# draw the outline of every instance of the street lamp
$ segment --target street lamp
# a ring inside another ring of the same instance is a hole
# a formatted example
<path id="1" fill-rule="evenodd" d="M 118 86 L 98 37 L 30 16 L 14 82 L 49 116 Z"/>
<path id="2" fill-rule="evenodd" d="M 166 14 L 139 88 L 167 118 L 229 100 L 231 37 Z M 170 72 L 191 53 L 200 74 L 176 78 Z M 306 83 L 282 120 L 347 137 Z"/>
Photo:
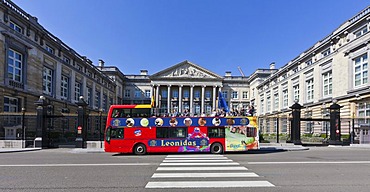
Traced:
<path id="1" fill-rule="evenodd" d="M 99 110 L 99 136 L 100 146 L 102 149 L 102 113 L 103 111 L 101 107 Z"/>
<path id="2" fill-rule="evenodd" d="M 23 106 L 21 110 L 22 112 L 22 141 L 23 139 L 22 144 L 22 148 L 25 148 L 26 137 L 25 132 L 25 125 L 24 127 L 25 121 L 25 114 L 26 110 Z"/>

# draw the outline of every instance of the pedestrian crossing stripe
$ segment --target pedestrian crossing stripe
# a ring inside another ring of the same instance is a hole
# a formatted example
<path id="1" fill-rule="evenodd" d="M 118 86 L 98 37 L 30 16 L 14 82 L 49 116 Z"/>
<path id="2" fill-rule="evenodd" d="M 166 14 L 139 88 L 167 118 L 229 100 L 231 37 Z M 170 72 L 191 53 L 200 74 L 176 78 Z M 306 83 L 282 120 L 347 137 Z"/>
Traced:
<path id="1" fill-rule="evenodd" d="M 186 182 L 180 181 L 172 181 L 170 182 L 150 182 L 144 187 L 147 188 L 230 188 L 251 187 L 273 187 L 276 186 L 267 181 L 184 181 Z"/>
<path id="2" fill-rule="evenodd" d="M 213 178 L 218 177 L 216 178 L 237 177 L 259 177 L 257 174 L 249 172 L 244 172 L 228 173 L 224 173 L 221 172 L 217 173 L 154 173 L 152 177 L 153 178 L 195 178 L 200 178 L 204 177 L 209 178 Z"/>
<path id="3" fill-rule="evenodd" d="M 245 167 L 240 166 L 234 167 L 222 167 L 218 166 L 220 167 L 159 167 L 158 166 L 157 171 L 242 171 L 249 170 Z"/>
<path id="4" fill-rule="evenodd" d="M 193 163 L 161 163 L 160 166 L 231 166 L 240 165 L 239 163 L 235 162 L 226 162 L 228 163 L 223 162 L 219 163 L 221 162 L 211 163 L 202 163 L 204 162 L 200 163 L 197 162 Z"/>
<path id="5" fill-rule="evenodd" d="M 180 159 L 172 160 L 173 159 L 169 160 L 164 160 L 162 161 L 166 163 L 185 162 L 232 162 L 232 160 L 228 159 L 193 159 L 187 160 L 189 159 L 181 160 L 183 159 L 178 160 Z"/>

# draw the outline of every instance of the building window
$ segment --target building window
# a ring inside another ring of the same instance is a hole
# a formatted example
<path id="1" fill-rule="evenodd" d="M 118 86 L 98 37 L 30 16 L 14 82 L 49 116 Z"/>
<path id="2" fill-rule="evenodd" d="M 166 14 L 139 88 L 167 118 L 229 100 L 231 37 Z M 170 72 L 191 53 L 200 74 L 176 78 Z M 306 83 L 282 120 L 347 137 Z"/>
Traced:
<path id="1" fill-rule="evenodd" d="M 82 94 L 81 95 L 82 89 L 82 84 L 81 83 L 76 81 L 75 84 L 75 94 L 74 98 L 75 100 L 79 100 L 79 98 Z"/>
<path id="2" fill-rule="evenodd" d="M 332 72 L 330 71 L 331 72 L 324 73 L 323 76 L 323 96 L 326 97 L 332 95 Z"/>
<path id="3" fill-rule="evenodd" d="M 65 100 L 69 99 L 68 98 L 69 92 L 69 78 L 67 76 L 63 75 L 62 74 L 61 81 L 61 98 Z"/>
<path id="4" fill-rule="evenodd" d="M 82 66 L 77 64 L 76 67 L 79 71 L 83 71 L 83 67 Z M 99 77 L 97 81 L 100 82 L 100 78 Z"/>
<path id="5" fill-rule="evenodd" d="M 107 111 L 107 107 L 108 107 L 107 103 L 108 99 L 107 94 L 103 94 L 102 108 L 106 111 Z"/>
<path id="6" fill-rule="evenodd" d="M 357 38 L 363 35 L 368 32 L 368 30 L 367 26 L 362 27 L 360 30 L 359 30 L 354 33 L 356 38 Z"/>
<path id="7" fill-rule="evenodd" d="M 266 112 L 271 112 L 271 97 L 269 92 L 266 97 L 267 103 L 267 108 Z"/>
<path id="8" fill-rule="evenodd" d="M 43 93 L 48 95 L 52 95 L 53 87 L 53 70 L 46 67 L 44 67 L 43 72 Z"/>
<path id="9" fill-rule="evenodd" d="M 54 54 L 55 51 L 54 48 L 50 47 L 51 46 L 46 45 L 46 49 L 49 53 Z"/>
<path id="10" fill-rule="evenodd" d="M 5 96 L 4 99 L 4 112 L 17 112 L 20 110 L 18 109 L 19 103 L 18 98 L 9 97 Z"/>
<path id="11" fill-rule="evenodd" d="M 276 112 L 279 108 L 279 95 L 280 94 L 276 93 L 274 95 L 274 110 L 276 110 Z"/>
<path id="12" fill-rule="evenodd" d="M 293 74 L 298 72 L 299 71 L 298 67 L 296 67 L 292 69 L 293 73 Z"/>
<path id="13" fill-rule="evenodd" d="M 92 88 L 91 87 L 87 87 L 87 103 L 88 103 L 91 108 L 92 106 Z"/>
<path id="14" fill-rule="evenodd" d="M 282 133 L 286 133 L 287 131 L 287 122 L 288 122 L 286 118 L 281 118 L 281 123 L 282 127 L 281 125 L 281 131 Z"/>
<path id="15" fill-rule="evenodd" d="M 243 91 L 242 94 L 242 98 L 244 99 L 248 99 L 248 92 L 247 91 Z"/>
<path id="16" fill-rule="evenodd" d="M 233 98 L 231 99 L 238 99 L 238 92 L 236 91 L 232 91 L 231 97 Z"/>
<path id="17" fill-rule="evenodd" d="M 128 89 L 125 89 L 124 92 L 124 98 L 129 98 L 131 97 L 130 94 L 131 96 L 130 92 L 132 92 Z"/>
<path id="18" fill-rule="evenodd" d="M 264 112 L 264 99 L 261 99 L 260 102 L 261 104 L 260 111 L 262 115 Z M 263 96 L 260 97 L 263 98 Z"/>
<path id="19" fill-rule="evenodd" d="M 16 31 L 23 34 L 23 28 L 18 25 L 15 23 L 11 21 L 10 22 L 10 27 Z"/>
<path id="20" fill-rule="evenodd" d="M 207 90 L 205 93 L 205 97 L 207 98 L 211 98 L 211 91 Z"/>
<path id="21" fill-rule="evenodd" d="M 96 108 L 100 108 L 101 106 L 101 96 L 100 91 L 96 91 L 95 94 L 95 106 Z"/>
<path id="22" fill-rule="evenodd" d="M 229 98 L 228 97 L 228 91 L 222 91 L 222 97 L 225 99 Z"/>
<path id="23" fill-rule="evenodd" d="M 282 95 L 283 93 L 283 105 L 284 109 L 286 107 L 288 107 L 288 89 L 284 89 L 286 90 L 283 90 Z"/>
<path id="24" fill-rule="evenodd" d="M 64 62 L 68 64 L 70 64 L 70 59 L 69 58 L 64 56 L 63 59 Z"/>
<path id="25" fill-rule="evenodd" d="M 15 81 L 20 82 L 22 82 L 22 68 L 23 64 L 22 61 L 23 55 L 11 49 L 9 49 L 8 54 L 8 68 L 7 70 L 8 74 L 8 78 Z"/>
<path id="26" fill-rule="evenodd" d="M 140 89 L 135 89 L 134 97 L 136 98 L 140 98 L 141 97 L 141 93 Z"/>
<path id="27" fill-rule="evenodd" d="M 368 58 L 367 54 L 365 54 L 363 55 L 358 57 L 354 59 L 354 83 L 355 87 L 367 84 L 368 80 Z"/>
<path id="28" fill-rule="evenodd" d="M 370 124 L 370 119 L 365 117 L 369 117 L 370 115 L 370 103 L 359 103 L 358 112 L 358 117 L 359 117 L 358 121 L 359 125 L 361 125 L 366 124 L 366 125 Z"/>
<path id="29" fill-rule="evenodd" d="M 330 55 L 331 51 L 330 52 L 330 48 L 329 48 L 325 50 L 321 53 L 323 57 L 325 57 L 329 55 Z"/>
<path id="30" fill-rule="evenodd" d="M 168 97 L 168 93 L 166 89 L 163 89 L 162 92 L 161 97 L 163 98 L 167 98 Z"/>
<path id="31" fill-rule="evenodd" d="M 294 97 L 293 95 L 294 101 L 299 101 L 299 85 L 295 85 L 294 87 L 293 85 L 293 91 Z"/>
<path id="32" fill-rule="evenodd" d="M 195 95 L 194 93 L 195 98 L 200 98 L 200 91 L 199 90 L 195 90 Z"/>
<path id="33" fill-rule="evenodd" d="M 145 98 L 150 98 L 151 96 L 151 90 L 145 90 Z"/>
<path id="34" fill-rule="evenodd" d="M 307 102 L 312 101 L 313 101 L 314 97 L 314 80 L 312 79 L 310 79 L 306 81 L 306 88 Z"/>
<path id="35" fill-rule="evenodd" d="M 189 90 L 184 90 L 184 98 L 189 98 Z"/>
<path id="36" fill-rule="evenodd" d="M 179 97 L 179 93 L 178 90 L 173 90 L 172 94 L 173 92 L 173 98 L 178 98 Z"/>
<path id="37" fill-rule="evenodd" d="M 305 62 L 306 64 L 306 66 L 312 65 L 313 61 L 312 63 L 312 58 L 311 58 Z"/>

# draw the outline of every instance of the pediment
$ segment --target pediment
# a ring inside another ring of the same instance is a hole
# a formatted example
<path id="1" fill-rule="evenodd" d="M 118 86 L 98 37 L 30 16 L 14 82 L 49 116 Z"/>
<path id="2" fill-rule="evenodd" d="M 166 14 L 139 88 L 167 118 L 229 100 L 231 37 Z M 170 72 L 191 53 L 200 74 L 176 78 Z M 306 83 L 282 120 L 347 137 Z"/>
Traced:
<path id="1" fill-rule="evenodd" d="M 221 79 L 222 77 L 199 66 L 190 62 L 186 61 L 185 61 L 171 67 L 152 75 L 151 79 L 152 78 L 174 78 L 178 79 L 180 78 L 201 79 Z"/>

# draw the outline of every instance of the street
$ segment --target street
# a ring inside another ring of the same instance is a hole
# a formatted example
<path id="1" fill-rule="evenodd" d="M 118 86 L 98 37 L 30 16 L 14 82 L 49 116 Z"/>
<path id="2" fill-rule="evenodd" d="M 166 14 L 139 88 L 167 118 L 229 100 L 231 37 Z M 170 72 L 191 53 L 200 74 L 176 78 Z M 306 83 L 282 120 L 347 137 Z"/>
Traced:
<path id="1" fill-rule="evenodd" d="M 301 151 L 230 153 L 221 155 L 201 154 L 153 154 L 142 156 L 126 155 L 106 153 L 89 153 L 77 151 L 73 149 L 49 149 L 36 151 L 0 154 L 0 191 L 188 191 L 298 191 L 369 191 L 370 184 L 368 180 L 370 176 L 370 149 L 365 149 L 345 147 L 313 147 L 308 150 Z"/>

